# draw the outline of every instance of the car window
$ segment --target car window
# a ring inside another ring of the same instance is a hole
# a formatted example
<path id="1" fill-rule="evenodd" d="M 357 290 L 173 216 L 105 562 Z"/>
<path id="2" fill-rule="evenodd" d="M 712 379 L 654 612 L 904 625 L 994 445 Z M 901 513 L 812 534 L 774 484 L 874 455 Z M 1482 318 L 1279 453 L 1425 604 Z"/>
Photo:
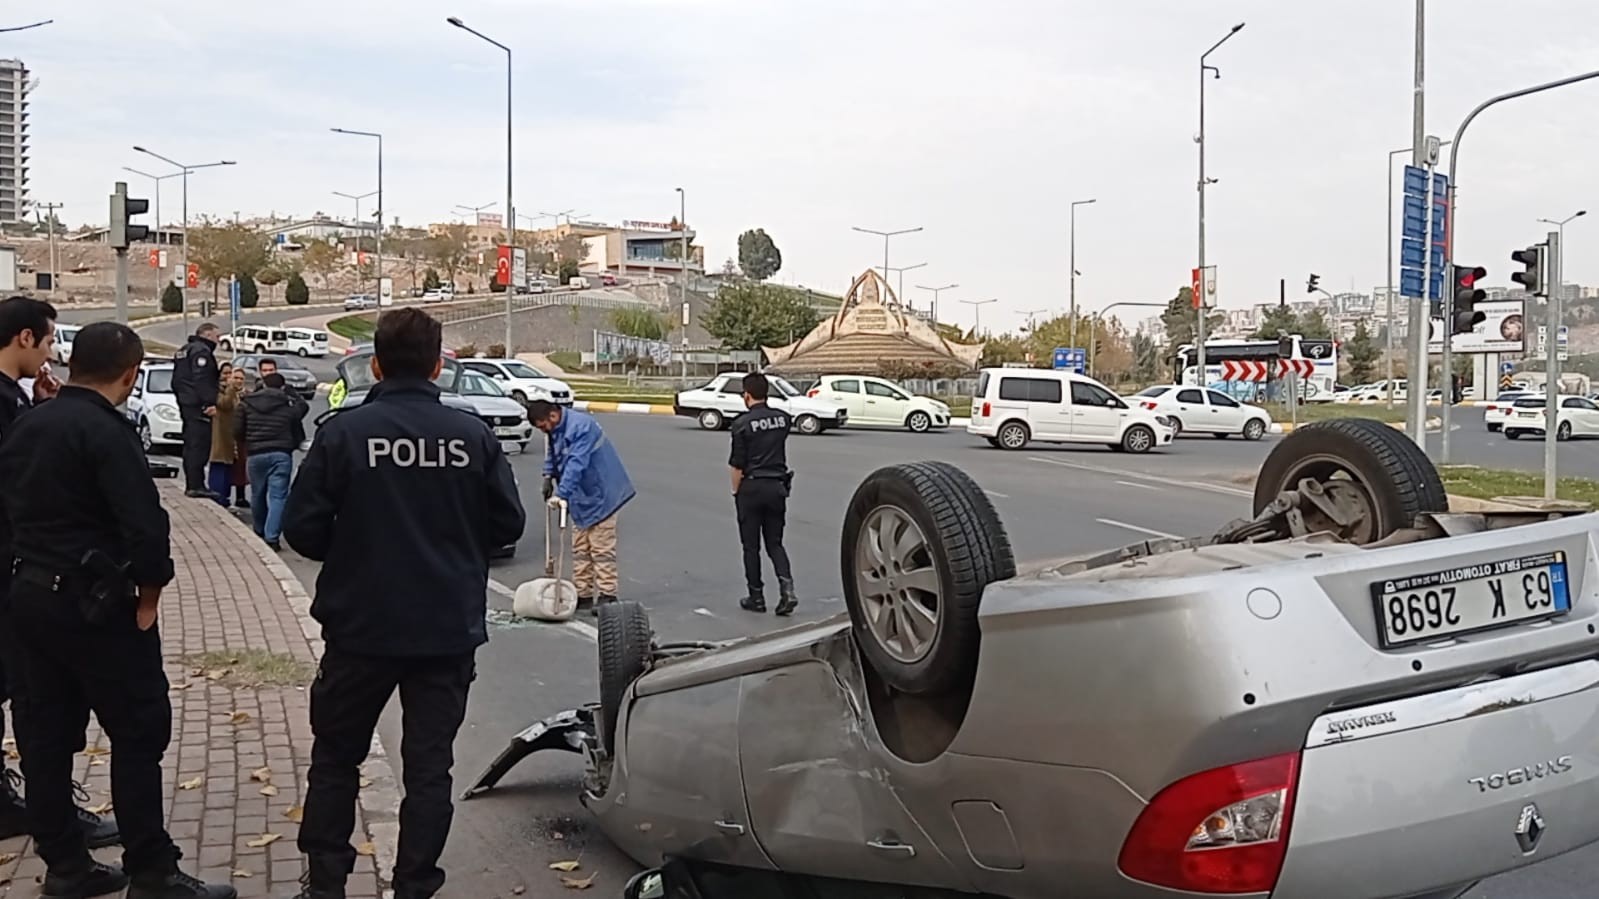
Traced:
<path id="1" fill-rule="evenodd" d="M 501 397 L 506 395 L 502 389 L 491 379 L 475 371 L 468 370 L 461 373 L 460 377 L 462 394 L 472 396 L 492 396 Z"/>
<path id="2" fill-rule="evenodd" d="M 905 394 L 888 385 L 877 382 L 869 381 L 865 382 L 865 390 L 868 395 L 885 397 L 901 401 L 909 399 Z"/>
<path id="3" fill-rule="evenodd" d="M 497 367 L 487 363 L 467 361 L 461 363 L 464 368 L 470 371 L 493 377 L 499 374 Z"/>
<path id="4" fill-rule="evenodd" d="M 1583 397 L 1574 397 L 1568 397 L 1563 399 L 1562 404 L 1565 408 L 1570 408 L 1587 409 L 1592 408 L 1592 404 Z"/>
<path id="5" fill-rule="evenodd" d="M 1099 385 L 1087 382 L 1073 381 L 1071 385 L 1072 405 L 1117 408 L 1123 408 L 1124 404 L 1112 393 Z"/>
<path id="6" fill-rule="evenodd" d="M 1167 393 L 1172 388 L 1165 386 L 1156 386 L 1147 388 L 1137 394 L 1137 396 L 1155 398 Z"/>
<path id="7" fill-rule="evenodd" d="M 1516 400 L 1512 405 L 1516 408 L 1542 408 L 1546 406 L 1546 400 L 1542 397 L 1524 397 Z"/>
<path id="8" fill-rule="evenodd" d="M 1045 403 L 1061 403 L 1063 394 L 1060 381 L 1055 379 L 1029 378 L 1008 376 L 1000 378 L 999 400 Z"/>
<path id="9" fill-rule="evenodd" d="M 283 331 L 272 331 L 270 339 L 276 341 L 282 341 L 287 339 L 287 332 Z"/>
<path id="10" fill-rule="evenodd" d="M 770 382 L 782 396 L 790 398 L 800 396 L 801 392 L 797 390 L 794 386 L 781 377 L 771 377 Z"/>
<path id="11" fill-rule="evenodd" d="M 1176 399 L 1179 402 L 1204 405 L 1204 399 L 1202 393 L 1196 389 L 1188 389 L 1177 392 Z"/>
<path id="12" fill-rule="evenodd" d="M 987 394 L 988 388 L 990 381 L 990 374 L 986 371 L 980 373 L 974 393 L 975 398 L 984 398 Z"/>
<path id="13" fill-rule="evenodd" d="M 743 379 L 736 377 L 726 379 L 719 391 L 724 394 L 742 395 L 743 391 L 742 380 Z"/>
<path id="14" fill-rule="evenodd" d="M 856 380 L 835 380 L 830 383 L 830 389 L 836 392 L 843 393 L 858 394 L 861 392 L 860 387 L 860 382 Z"/>
<path id="15" fill-rule="evenodd" d="M 274 362 L 280 370 L 292 370 L 301 371 L 308 370 L 304 364 L 299 361 L 297 357 L 268 355 L 260 358 L 264 360 Z"/>
<path id="16" fill-rule="evenodd" d="M 503 369 L 515 378 L 526 379 L 541 379 L 549 377 L 526 363 L 513 361 L 502 364 Z"/>
<path id="17" fill-rule="evenodd" d="M 158 369 L 148 372 L 145 392 L 157 394 L 172 394 L 172 369 Z"/>
<path id="18" fill-rule="evenodd" d="M 1231 397 L 1218 391 L 1212 390 L 1206 392 L 1212 404 L 1218 406 L 1226 408 L 1237 408 L 1240 404 Z"/>

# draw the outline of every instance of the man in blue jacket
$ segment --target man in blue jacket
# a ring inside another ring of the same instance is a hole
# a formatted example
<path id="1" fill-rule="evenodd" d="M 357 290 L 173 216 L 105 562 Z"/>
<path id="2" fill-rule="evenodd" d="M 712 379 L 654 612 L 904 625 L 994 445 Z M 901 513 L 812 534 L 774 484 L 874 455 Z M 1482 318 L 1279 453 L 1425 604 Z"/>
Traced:
<path id="1" fill-rule="evenodd" d="M 573 529 L 574 578 L 581 603 L 591 600 L 596 606 L 616 601 L 620 585 L 616 559 L 618 511 L 636 494 L 616 449 L 592 415 L 543 401 L 534 401 L 528 406 L 531 422 L 548 436 L 543 473 L 543 497 L 553 506 L 565 502 Z"/>

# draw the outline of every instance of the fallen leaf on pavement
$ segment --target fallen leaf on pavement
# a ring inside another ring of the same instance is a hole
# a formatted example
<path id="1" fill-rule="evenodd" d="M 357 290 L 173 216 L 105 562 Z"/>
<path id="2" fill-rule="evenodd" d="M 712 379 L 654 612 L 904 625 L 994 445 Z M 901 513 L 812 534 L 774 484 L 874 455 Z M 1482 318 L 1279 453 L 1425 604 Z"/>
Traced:
<path id="1" fill-rule="evenodd" d="M 229 673 L 228 669 L 212 669 L 214 670 L 205 671 L 204 676 L 209 680 L 215 681 L 220 679 Z"/>
<path id="2" fill-rule="evenodd" d="M 16 860 L 20 856 L 16 853 L 7 853 L 0 854 L 0 865 L 8 864 Z"/>
<path id="3" fill-rule="evenodd" d="M 87 748 L 83 751 L 83 755 L 92 757 L 107 755 L 112 751 L 109 748 L 96 746 Z"/>
<path id="4" fill-rule="evenodd" d="M 248 878 L 253 876 L 252 872 L 242 869 L 234 869 L 231 873 L 234 878 Z"/>
<path id="5" fill-rule="evenodd" d="M 586 878 L 578 878 L 563 876 L 560 879 L 562 886 L 569 889 L 580 890 L 585 890 L 590 888 L 593 884 L 596 875 L 591 875 Z"/>
<path id="6" fill-rule="evenodd" d="M 526 887 L 523 885 L 515 885 L 511 891 L 513 895 L 523 895 L 526 891 Z"/>
<path id="7" fill-rule="evenodd" d="M 359 787 L 363 789 L 372 785 L 374 780 L 366 777 L 361 777 L 359 780 Z"/>
<path id="8" fill-rule="evenodd" d="M 199 776 L 180 783 L 179 788 L 183 790 L 191 790 L 196 789 L 202 785 L 204 781 L 204 776 Z"/>
<path id="9" fill-rule="evenodd" d="M 263 783 L 270 783 L 273 771 L 269 767 L 262 767 L 251 772 L 251 780 Z"/>
<path id="10" fill-rule="evenodd" d="M 251 716 L 248 712 L 242 711 L 234 711 L 230 717 L 230 722 L 234 724 L 241 724 L 251 720 Z"/>
<path id="11" fill-rule="evenodd" d="M 548 864 L 550 869 L 562 872 L 569 872 L 577 870 L 580 866 L 580 862 L 575 860 L 559 861 Z"/>
<path id="12" fill-rule="evenodd" d="M 85 810 L 97 815 L 102 815 L 110 811 L 113 807 L 113 802 L 107 801 L 88 808 Z"/>
<path id="13" fill-rule="evenodd" d="M 195 667 L 190 670 L 190 675 L 197 677 L 206 675 L 206 670 L 202 667 Z"/>
<path id="14" fill-rule="evenodd" d="M 298 823 L 302 821 L 304 813 L 303 807 L 299 806 L 294 806 L 283 812 L 283 817 L 293 822 Z"/>
<path id="15" fill-rule="evenodd" d="M 359 844 L 356 848 L 357 854 L 365 856 L 375 856 L 375 846 L 372 842 L 368 841 Z"/>
<path id="16" fill-rule="evenodd" d="M 278 793 L 278 788 L 270 783 L 261 787 L 259 791 L 260 795 L 267 796 L 276 796 Z"/>
<path id="17" fill-rule="evenodd" d="M 246 845 L 252 848 L 258 848 L 266 846 L 280 839 L 281 835 L 274 833 L 263 833 L 258 837 L 247 842 Z"/>
<path id="18" fill-rule="evenodd" d="M 180 683 L 171 685 L 170 689 L 174 691 L 180 691 L 189 689 L 193 686 L 192 682 L 187 681 Z"/>

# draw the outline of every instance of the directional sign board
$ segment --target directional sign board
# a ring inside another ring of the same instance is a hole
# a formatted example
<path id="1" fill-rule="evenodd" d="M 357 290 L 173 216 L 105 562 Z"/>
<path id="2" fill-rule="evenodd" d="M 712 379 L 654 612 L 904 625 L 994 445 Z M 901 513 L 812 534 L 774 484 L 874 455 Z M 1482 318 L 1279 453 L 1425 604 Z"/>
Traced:
<path id="1" fill-rule="evenodd" d="M 230 281 L 229 293 L 230 301 L 230 318 L 235 321 L 239 319 L 241 315 L 241 285 L 238 280 L 234 279 Z"/>
<path id="2" fill-rule="evenodd" d="M 1229 381 L 1264 382 L 1268 379 L 1269 365 L 1267 361 L 1245 360 L 1224 360 L 1221 364 L 1222 380 Z"/>
<path id="3" fill-rule="evenodd" d="M 1446 234 L 1448 177 L 1434 172 L 1430 177 L 1427 169 L 1406 165 L 1404 177 L 1403 227 L 1400 253 L 1401 257 L 1400 290 L 1402 297 L 1422 298 L 1424 277 L 1430 282 L 1425 295 L 1429 300 L 1442 300 L 1444 288 L 1444 248 L 1447 242 Z"/>
<path id="4" fill-rule="evenodd" d="M 1086 367 L 1086 351 L 1082 348 L 1076 348 L 1058 347 L 1053 350 L 1053 368 L 1057 370 L 1071 370 L 1079 374 L 1085 373 Z"/>
<path id="5" fill-rule="evenodd" d="M 1279 359 L 1277 367 L 1277 378 L 1285 378 L 1290 372 L 1302 378 L 1310 377 L 1315 372 L 1315 363 L 1308 359 Z"/>

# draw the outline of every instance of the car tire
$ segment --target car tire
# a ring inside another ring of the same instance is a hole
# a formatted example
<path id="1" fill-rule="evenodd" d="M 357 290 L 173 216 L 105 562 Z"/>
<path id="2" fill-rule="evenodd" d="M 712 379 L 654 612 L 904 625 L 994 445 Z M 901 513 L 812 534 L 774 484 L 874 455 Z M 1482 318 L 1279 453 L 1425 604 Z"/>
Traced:
<path id="1" fill-rule="evenodd" d="M 987 585 L 1016 575 L 1015 559 L 1006 531 L 988 496 L 965 472 L 945 462 L 913 462 L 881 468 L 869 475 L 855 491 L 845 515 L 841 545 L 844 592 L 856 642 L 872 670 L 892 689 L 916 696 L 936 696 L 969 687 L 977 664 L 980 640 L 978 610 Z M 890 571 L 901 577 L 906 572 L 922 572 L 921 586 L 896 588 L 886 585 Z M 914 620 L 921 625 L 920 633 L 904 624 Z M 885 538 L 894 549 L 883 550 Z"/>
<path id="2" fill-rule="evenodd" d="M 1447 512 L 1448 498 L 1439 473 L 1421 449 L 1408 436 L 1380 421 L 1358 418 L 1340 418 L 1311 423 L 1294 429 L 1268 455 L 1257 479 L 1253 501 L 1253 512 L 1258 515 L 1282 492 L 1295 489 L 1302 478 L 1324 481 L 1339 475 L 1355 481 L 1368 511 L 1368 522 L 1348 537 L 1359 545 L 1384 539 L 1395 531 L 1411 526 L 1418 514 Z"/>
<path id="3" fill-rule="evenodd" d="M 698 424 L 701 429 L 711 431 L 721 430 L 725 424 L 725 418 L 718 410 L 712 409 L 701 410 L 697 417 Z"/>
<path id="4" fill-rule="evenodd" d="M 1256 441 L 1261 439 L 1264 435 L 1267 429 L 1266 423 L 1260 419 L 1256 418 L 1246 422 L 1242 432 L 1242 437 L 1247 441 Z"/>
<path id="5" fill-rule="evenodd" d="M 1486 428 L 1489 433 L 1494 433 L 1500 431 L 1502 426 L 1498 425 L 1491 424 L 1487 424 Z"/>
<path id="6" fill-rule="evenodd" d="M 930 417 L 926 412 L 920 411 L 915 411 L 908 416 L 905 425 L 908 430 L 914 433 L 924 433 L 930 430 L 932 422 Z"/>
<path id="7" fill-rule="evenodd" d="M 1508 429 L 1508 428 L 1503 431 L 1505 437 L 1510 440 L 1517 440 L 1521 435 L 1521 431 L 1516 429 Z"/>
<path id="8" fill-rule="evenodd" d="M 1568 421 L 1557 424 L 1556 441 L 1565 441 L 1570 439 L 1572 435 L 1572 424 Z"/>
<path id="9" fill-rule="evenodd" d="M 510 397 L 520 404 L 525 405 L 529 403 L 526 393 L 520 390 L 513 390 Z"/>
<path id="10" fill-rule="evenodd" d="M 258 344 L 255 348 L 254 352 L 257 354 L 262 354 L 266 352 L 265 346 Z"/>
<path id="11" fill-rule="evenodd" d="M 141 418 L 138 427 L 138 434 L 143 450 L 147 454 L 153 449 L 153 433 L 147 420 Z"/>
<path id="12" fill-rule="evenodd" d="M 302 347 L 297 350 L 298 355 L 302 358 L 308 358 L 309 354 L 307 350 Z"/>
<path id="13" fill-rule="evenodd" d="M 1129 427 L 1123 434 L 1120 444 L 1124 451 L 1133 454 L 1144 454 L 1153 449 L 1156 443 L 1156 436 L 1153 430 L 1146 425 L 1136 424 Z"/>
<path id="14" fill-rule="evenodd" d="M 824 429 L 820 419 L 816 415 L 805 414 L 799 416 L 794 423 L 794 427 L 800 434 L 811 436 L 821 434 Z"/>
<path id="15" fill-rule="evenodd" d="M 997 437 L 985 437 L 985 439 L 992 448 L 1001 448 L 1001 445 Z"/>
<path id="16" fill-rule="evenodd" d="M 1174 440 L 1181 436 L 1184 430 L 1182 420 L 1174 416 L 1172 418 L 1173 440 Z"/>
<path id="17" fill-rule="evenodd" d="M 600 700 L 599 723 L 601 747 L 614 756 L 616 745 L 616 732 L 623 696 L 633 681 L 648 669 L 651 656 L 651 629 L 648 617 L 641 604 L 630 601 L 618 601 L 598 606 L 597 613 Z"/>
<path id="18" fill-rule="evenodd" d="M 1030 430 L 1026 424 L 1019 421 L 1010 421 L 1000 426 L 996 434 L 996 443 L 1002 449 L 1014 451 L 1023 449 L 1030 440 Z"/>
<path id="19" fill-rule="evenodd" d="M 218 345 L 219 348 L 226 351 L 231 351 L 232 349 L 230 341 L 224 338 L 219 340 Z"/>

